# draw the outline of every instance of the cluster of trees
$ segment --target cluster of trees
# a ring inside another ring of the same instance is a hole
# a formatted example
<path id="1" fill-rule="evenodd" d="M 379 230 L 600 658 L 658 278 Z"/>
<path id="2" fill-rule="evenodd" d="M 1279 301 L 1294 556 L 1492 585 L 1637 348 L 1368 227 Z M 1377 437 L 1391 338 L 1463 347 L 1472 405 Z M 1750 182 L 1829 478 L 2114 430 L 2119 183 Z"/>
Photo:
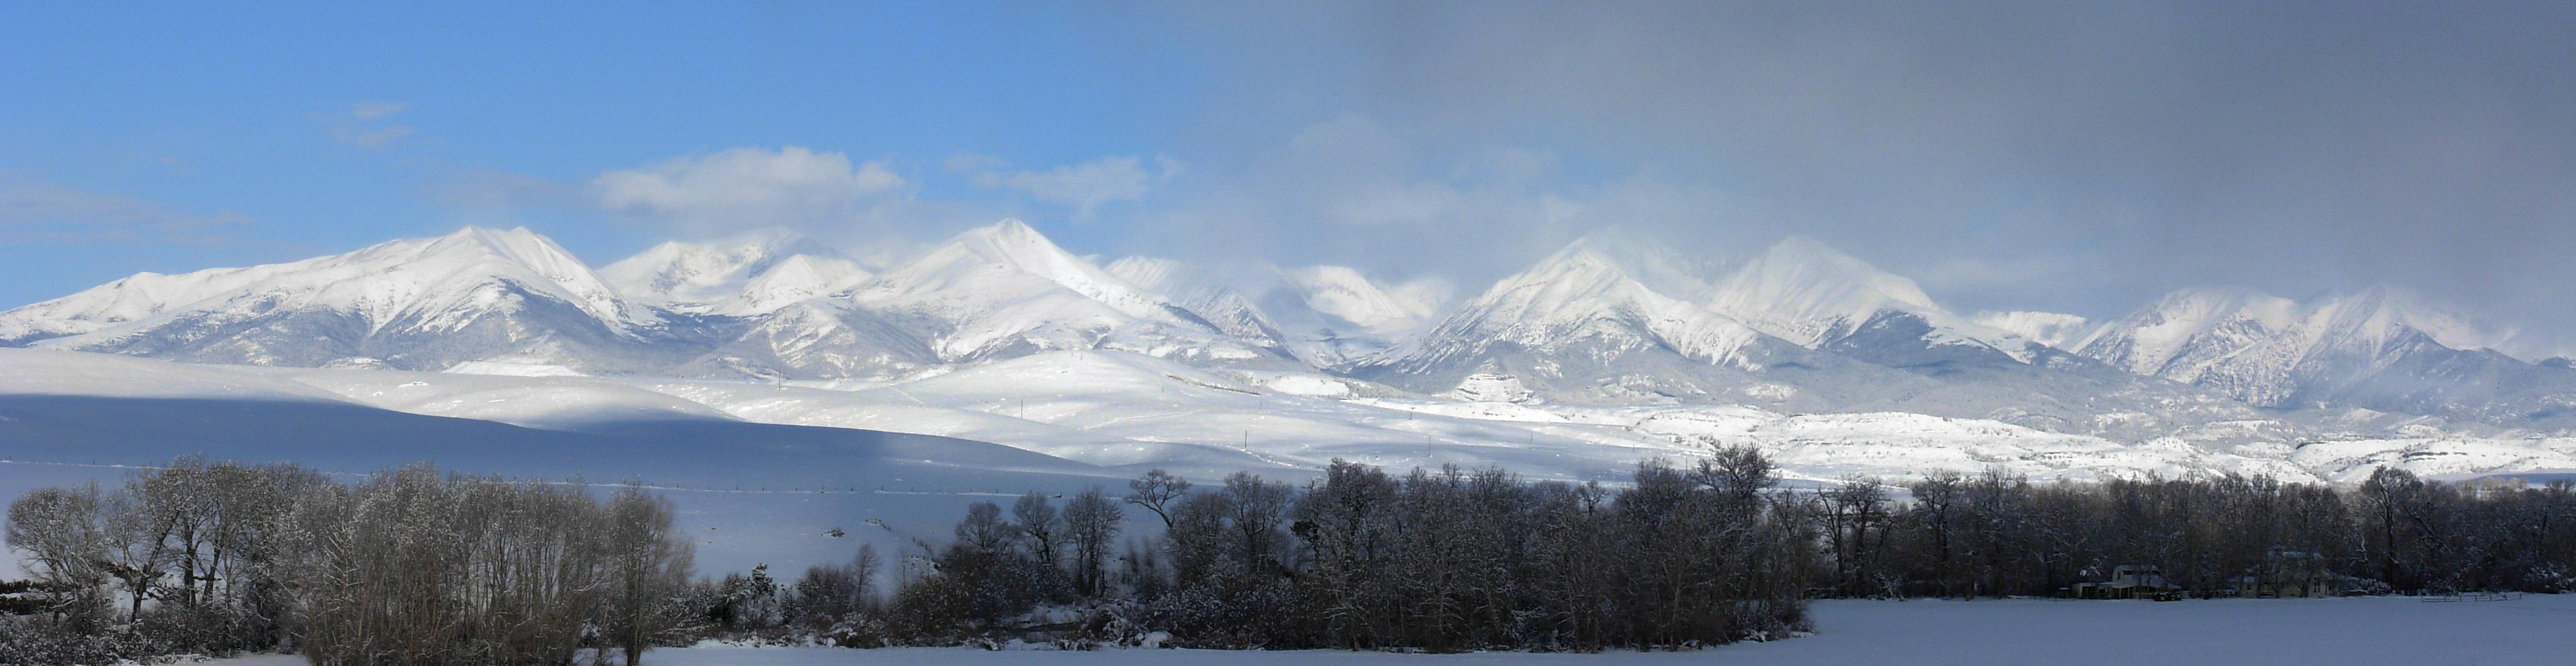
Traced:
<path id="1" fill-rule="evenodd" d="M 1859 478 L 1826 488 L 1780 489 L 1773 465 L 1752 449 L 1720 448 L 1692 466 L 1644 462 L 1625 486 L 1526 481 L 1501 470 L 1417 469 L 1402 475 L 1339 460 L 1301 486 L 1239 472 L 1205 487 L 1157 470 L 1132 481 L 1122 496 L 1101 489 L 972 504 L 950 540 L 889 560 L 865 545 L 849 562 L 812 566 L 790 583 L 757 569 L 693 582 L 687 541 L 673 534 L 670 503 L 630 484 L 599 497 L 582 487 L 446 475 L 418 466 L 341 484 L 294 465 L 244 466 L 185 459 L 112 488 L 37 489 L 10 504 L 6 537 L 34 577 L 0 586 L 0 663 L 97 663 L 152 654 L 294 647 L 318 663 L 571 663 L 586 650 L 592 664 L 707 635 L 765 636 L 869 646 L 1045 638 L 1076 644 L 1165 642 L 1204 647 L 1430 650 L 1666 648 L 1783 636 L 1806 629 L 1805 598 L 2054 595 L 2127 566 L 2150 566 L 2193 595 L 2232 594 L 2288 563 L 2329 582 L 2329 594 L 2495 590 L 2576 591 L 2576 488 L 2442 484 L 2387 468 L 2348 488 L 2233 475 L 2035 484 L 2003 473 L 1933 475 L 1901 486 Z"/>
<path id="2" fill-rule="evenodd" d="M 1156 470 L 1133 482 L 1124 501 L 1152 513 L 1164 528 L 1154 540 L 1132 540 L 1117 558 L 1109 554 L 1121 513 L 1099 488 L 1076 495 L 1059 513 L 1042 494 L 1022 497 L 1005 517 L 998 504 L 974 504 L 945 549 L 926 550 L 925 567 L 904 579 L 883 614 L 890 634 L 901 641 L 955 641 L 1037 623 L 1024 616 L 1039 605 L 1077 603 L 1105 611 L 1062 629 L 1114 639 L 1143 629 L 1166 633 L 1182 644 L 1212 647 L 1465 650 L 1655 648 L 1781 636 L 1806 627 L 1802 596 L 1820 568 L 1809 504 L 1795 495 L 1769 491 L 1778 478 L 1767 461 L 1749 449 L 1728 449 L 1692 468 L 1643 465 L 1631 489 L 1523 480 L 1500 470 L 1416 470 L 1399 477 L 1370 466 L 1338 461 L 1301 488 L 1239 472 L 1208 489 Z"/>
<path id="3" fill-rule="evenodd" d="M 2035 484 L 1994 471 L 1971 477 L 1944 473 L 1903 486 L 1911 500 L 1893 501 L 1889 485 L 1853 480 L 1814 495 L 1822 548 L 1830 567 L 1824 591 L 1843 596 L 1976 595 L 2053 595 L 2081 582 L 2104 580 L 2117 565 L 2150 565 L 2191 594 L 2209 596 L 2250 592 L 2244 577 L 2278 575 L 2286 563 L 2329 580 L 2330 593 L 2429 592 L 2504 590 L 2555 592 L 2576 590 L 2576 490 L 2564 481 L 2538 488 L 2458 485 L 2425 481 L 2404 470 L 2382 468 L 2352 489 L 2230 474 L 2186 479 L 2117 479 L 2096 483 Z"/>
<path id="4" fill-rule="evenodd" d="M 10 504 L 6 537 L 34 576 L 23 595 L 32 614 L 9 620 L 0 663 L 93 663 L 172 652 L 221 653 L 292 646 L 317 664 L 568 664 L 588 648 L 598 664 L 614 649 L 633 664 L 643 650 L 690 628 L 690 545 L 673 533 L 671 504 L 631 484 L 598 498 L 579 486 L 448 475 L 420 465 L 345 484 L 293 465 L 249 466 L 182 459 L 163 469 L 135 476 L 119 488 L 36 489 Z"/>
<path id="5" fill-rule="evenodd" d="M 1463 650 L 1657 648 L 1776 636 L 1805 628 L 1802 598 L 1854 597 L 2062 595 L 2079 583 L 2105 581 L 2120 566 L 2153 567 L 2186 595 L 2259 594 L 2289 574 L 2327 594 L 2424 593 L 2483 590 L 2576 591 L 2576 487 L 2562 481 L 2542 487 L 2446 484 L 2387 468 L 2355 486 L 2289 483 L 2262 476 L 2225 475 L 2037 484 L 1995 471 L 1973 476 L 1942 472 L 1902 486 L 1858 478 L 1820 489 L 1781 490 L 1771 464 L 1751 449 L 1720 448 L 1692 468 L 1645 462 L 1625 488 L 1521 480 L 1503 471 L 1417 470 L 1402 476 L 1340 460 L 1301 488 L 1238 473 L 1204 488 L 1156 470 L 1133 482 L 1125 498 L 1165 528 L 1108 559 L 1105 538 L 1069 539 L 1067 528 L 1114 536 L 1116 513 L 1062 523 L 1044 495 L 1024 496 L 1006 516 L 998 504 L 976 504 L 944 550 L 924 545 L 921 566 L 901 573 L 889 605 L 861 613 L 876 623 L 867 643 L 947 643 L 1044 629 L 1105 640 L 1139 631 L 1164 631 L 1184 645 L 1224 647 Z M 1030 612 L 1053 604 L 1092 609 L 1086 624 L 1070 626 Z M 1074 502 L 1090 508 L 1106 503 L 1096 488 Z"/>

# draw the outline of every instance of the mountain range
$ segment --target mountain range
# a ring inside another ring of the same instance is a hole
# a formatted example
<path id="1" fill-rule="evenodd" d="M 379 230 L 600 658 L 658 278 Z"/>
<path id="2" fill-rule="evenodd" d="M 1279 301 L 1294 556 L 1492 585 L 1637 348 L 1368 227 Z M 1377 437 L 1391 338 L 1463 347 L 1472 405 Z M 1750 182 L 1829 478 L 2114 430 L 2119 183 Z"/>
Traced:
<path id="1" fill-rule="evenodd" d="M 2137 441 L 2181 429 L 2262 420 L 2344 429 L 2565 432 L 2576 425 L 2576 371 L 2560 360 L 2532 362 L 2493 350 L 2499 338 L 2412 294 L 2385 287 L 2297 302 L 2241 288 L 2186 288 L 2109 322 L 2044 312 L 1960 313 L 1944 307 L 1913 282 L 1806 238 L 1791 238 L 1745 257 L 1714 259 L 1607 232 L 1592 235 L 1454 304 L 1437 283 L 1389 284 L 1347 267 L 1203 266 L 1151 256 L 1099 261 L 1068 252 L 1018 220 L 959 233 L 897 264 L 871 266 L 786 232 L 764 232 L 722 243 L 666 243 L 596 270 L 528 229 L 468 229 L 296 262 L 168 275 L 142 273 L 61 298 L 0 312 L 0 346 L 75 350 L 217 364 L 802 381 L 893 382 L 1057 350 L 1128 352 L 1202 368 L 1315 374 L 1385 392 L 1479 402 L 1608 406 L 1742 404 L 1786 413 L 1915 412 Z"/>

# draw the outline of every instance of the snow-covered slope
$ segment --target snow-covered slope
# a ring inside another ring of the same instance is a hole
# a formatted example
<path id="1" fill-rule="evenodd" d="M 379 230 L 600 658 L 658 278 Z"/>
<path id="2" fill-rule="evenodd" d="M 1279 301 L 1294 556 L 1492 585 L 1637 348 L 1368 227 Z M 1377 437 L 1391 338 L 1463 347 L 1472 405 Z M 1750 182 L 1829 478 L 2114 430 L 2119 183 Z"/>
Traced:
<path id="1" fill-rule="evenodd" d="M 84 333 L 42 340 L 38 346 L 196 361 L 301 366 L 340 365 L 435 369 L 474 360 L 509 360 L 608 370 L 651 367 L 691 353 L 684 340 L 671 336 L 662 314 L 623 299 L 579 261 L 548 240 L 530 231 L 469 228 L 443 237 L 385 243 L 347 254 L 244 269 L 222 269 L 184 276 L 138 276 L 59 300 L 10 311 L 6 317 L 45 330 L 93 329 Z M 140 285 L 169 285 L 175 277 L 188 287 L 155 291 Z"/>
<path id="2" fill-rule="evenodd" d="M 2381 464 L 2446 475 L 2576 468 L 2576 438 L 2331 435 L 2312 426 L 2283 421 L 2247 421 L 2131 441 L 1905 412 L 1794 414 L 1740 405 L 1582 406 L 1449 400 L 1407 395 L 1360 381 L 1296 372 L 1200 369 L 1167 360 L 1118 351 L 1052 351 L 908 381 L 843 391 L 777 383 L 646 378 L 463 376 L 443 373 L 200 365 L 44 350 L 0 350 L 0 418 L 26 416 L 10 409 L 92 410 L 144 405 L 149 397 L 200 400 L 175 407 L 190 420 L 223 414 L 330 414 L 333 425 L 270 430 L 284 435 L 270 456 L 321 455 L 344 440 L 306 441 L 370 410 L 477 419 L 572 433 L 643 432 L 617 424 L 653 424 L 673 444 L 687 439 L 762 434 L 743 422 L 924 434 L 991 442 L 1127 474 L 1161 466 L 1195 478 L 1211 478 L 1240 468 L 1294 479 L 1338 458 L 1399 467 L 1497 465 L 1540 478 L 1620 480 L 1640 458 L 1698 456 L 1710 443 L 1758 446 L 1782 462 L 1792 479 L 1827 481 L 1853 473 L 1905 480 L 1935 471 L 1978 472 L 1993 467 L 2039 479 L 2217 472 L 2263 473 L 2292 479 L 2351 479 Z M 769 450 L 711 438 L 703 451 L 656 449 L 684 457 L 685 468 L 670 461 L 651 462 L 655 476 L 738 481 L 779 473 L 803 448 Z M 0 425 L 0 457 L 28 460 L 31 453 L 65 454 L 32 438 L 61 426 L 70 411 Z M 995 459 L 990 450 L 914 449 L 907 464 L 972 467 Z M 513 473 L 571 472 L 581 451 L 529 451 L 550 466 Z M 508 461 L 508 451 L 475 445 L 441 462 L 468 458 L 485 465 Z M 330 461 L 397 460 L 420 451 L 339 452 Z M 241 455 L 249 438 L 220 437 L 224 455 Z M 800 479 L 831 478 L 829 468 L 785 474 Z M 590 467 L 595 474 L 626 470 L 626 461 Z M 272 410 L 258 405 L 306 404 L 305 413 Z M 404 433 L 397 440 L 408 447 L 426 440 Z M 810 451 L 822 465 L 832 450 Z"/>
<path id="3" fill-rule="evenodd" d="M 1235 339 L 1270 347 L 1282 347 L 1286 337 L 1263 311 L 1235 287 L 1238 280 L 1229 280 L 1212 272 L 1171 259 L 1131 256 L 1114 261 L 1105 269 L 1114 277 L 1162 298 Z"/>
<path id="4" fill-rule="evenodd" d="M 2023 363 L 2033 360 L 2029 340 L 2010 332 L 1980 324 L 1942 308 L 1909 279 L 1883 271 L 1811 239 L 1791 236 L 1753 257 L 1716 284 L 1704 303 L 1708 309 L 1735 319 L 1765 333 L 1810 348 L 1830 348 L 1888 366 L 1921 363 L 1927 358 L 1968 359 L 1991 354 Z M 1919 336 L 1892 337 L 1867 335 L 1875 328 L 1902 330 L 1925 329 Z"/>
<path id="5" fill-rule="evenodd" d="M 1282 270 L 1279 285 L 1264 296 L 1262 302 L 1290 332 L 1294 349 L 1319 367 L 1341 369 L 1383 352 L 1433 325 L 1448 296 L 1446 283 L 1427 279 L 1399 285 L 1384 285 L 1351 268 L 1327 265 Z"/>
<path id="6" fill-rule="evenodd" d="M 1260 340 L 1236 340 L 1216 325 L 1158 295 L 1135 286 L 1064 250 L 1016 219 L 970 231 L 855 289 L 849 300 L 914 333 L 943 362 L 971 362 L 1057 349 L 1115 349 L 1208 362 L 1285 360 L 1284 354 Z"/>
<path id="7" fill-rule="evenodd" d="M 223 293 L 269 277 L 290 265 L 272 265 L 243 268 L 218 268 L 177 275 L 143 272 L 65 297 L 42 302 L 0 313 L 0 345 L 22 345 L 44 339 L 88 333 L 122 323 L 143 319 Z"/>
<path id="8" fill-rule="evenodd" d="M 2063 350 L 2072 351 L 2088 338 L 2098 325 L 2079 315 L 2033 311 L 2010 311 L 2006 312 L 1982 312 L 1971 316 L 1971 321 L 1976 324 L 2008 332 L 2026 339 Z"/>
<path id="9" fill-rule="evenodd" d="M 1431 319 L 1441 306 L 1438 286 L 1419 284 L 1390 289 L 1369 279 L 1356 269 L 1340 266 L 1313 266 L 1283 271 L 1298 298 L 1307 308 L 1381 335 L 1395 335 L 1418 328 Z"/>
<path id="10" fill-rule="evenodd" d="M 2506 422 L 2555 422 L 2576 403 L 2576 371 L 2525 363 L 2484 347 L 2494 337 L 2404 291 L 2382 287 L 2300 303 L 2245 289 L 2188 289 L 2169 294 L 2136 313 L 2106 325 L 2080 347 L 2081 353 L 2132 372 L 2206 387 L 2256 406 L 2289 408 L 2340 406 Z"/>
<path id="11" fill-rule="evenodd" d="M 1439 305 L 1442 291 L 1436 283 L 1419 283 L 1391 291 L 1348 267 L 1326 265 L 1284 270 L 1264 263 L 1224 274 L 1165 258 L 1127 257 L 1112 263 L 1107 270 L 1127 282 L 1161 295 L 1238 340 L 1276 347 L 1317 369 L 1338 369 L 1380 352 L 1423 327 Z"/>
<path id="12" fill-rule="evenodd" d="M 1764 387 L 1751 373 L 1762 369 L 1767 358 L 1790 346 L 1734 320 L 1652 290 L 1632 276 L 1613 252 L 1584 240 L 1554 254 L 1527 271 L 1508 277 L 1456 309 L 1424 335 L 1375 359 L 1362 375 L 1425 392 L 1446 391 L 1472 380 L 1486 383 L 1506 375 L 1526 386 L 1545 389 L 1561 397 L 1595 401 L 1700 399 L 1756 397 Z"/>
<path id="13" fill-rule="evenodd" d="M 1529 270 L 1508 278 L 1453 312 L 1427 334 L 1371 361 L 1357 375 L 1424 393 L 1443 393 L 1471 399 L 1563 400 L 1589 404 L 1740 403 L 1792 411 L 1905 411 L 1944 417 L 2000 420 L 2032 427 L 2126 438 L 2216 420 L 2251 418 L 2245 406 L 2190 387 L 2128 375 L 2093 361 L 1965 321 L 1937 306 L 1909 282 L 1797 238 L 1770 249 L 1713 283 L 1698 279 L 1707 269 L 1619 239 L 1594 237 L 1578 241 Z M 1738 319 L 1727 311 L 1763 318 L 1770 331 Z M 1675 297 L 1673 293 L 1698 293 L 1710 306 Z"/>
<path id="14" fill-rule="evenodd" d="M 706 244 L 667 242 L 599 270 L 600 277 L 628 297 L 685 311 L 740 315 L 766 313 L 789 304 L 854 287 L 872 276 L 865 268 L 838 253 L 786 230 L 766 230 L 728 241 Z"/>

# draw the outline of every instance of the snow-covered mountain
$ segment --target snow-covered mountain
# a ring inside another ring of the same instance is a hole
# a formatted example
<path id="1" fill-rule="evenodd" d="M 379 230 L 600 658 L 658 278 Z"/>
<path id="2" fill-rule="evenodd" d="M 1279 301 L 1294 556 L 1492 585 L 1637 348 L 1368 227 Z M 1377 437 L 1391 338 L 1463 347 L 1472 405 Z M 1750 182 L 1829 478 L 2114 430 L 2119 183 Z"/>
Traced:
<path id="1" fill-rule="evenodd" d="M 0 330 L 12 331 L 19 344 L 206 362 L 307 366 L 339 365 L 442 369 L 470 361 L 496 361 L 614 372 L 649 369 L 692 355 L 690 325 L 623 298 L 579 261 L 547 239 L 530 231 L 469 228 L 439 238 L 393 241 L 342 255 L 240 269 L 217 269 L 176 276 L 140 274 L 60 299 L 0 313 Z"/>
<path id="2" fill-rule="evenodd" d="M 2177 291 L 2120 320 L 2106 324 L 2078 347 L 2081 353 L 2129 371 L 2208 388 L 2253 405 L 2280 408 L 2356 407 L 2395 412 L 2467 417 L 2491 421 L 2564 420 L 2561 414 L 2576 406 L 2576 371 L 2526 363 L 2489 348 L 2497 337 L 2402 290 L 2382 287 L 2300 302 L 2239 288 L 2199 288 Z"/>
<path id="3" fill-rule="evenodd" d="M 1371 280 L 1355 269 L 1339 266 L 1314 266 L 1287 270 L 1263 263 L 1224 274 L 1164 258 L 1128 257 L 1113 262 L 1107 270 L 1132 284 L 1162 295 L 1235 338 L 1280 347 L 1312 367 L 1328 369 L 1343 368 L 1385 350 L 1425 325 L 1438 308 L 1444 294 L 1436 283 L 1419 282 L 1390 288 Z"/>
<path id="4" fill-rule="evenodd" d="M 920 335 L 942 362 L 971 362 L 1057 349 L 1107 349 L 1210 362 L 1243 361 L 1286 357 L 1268 341 L 1235 339 L 1211 322 L 1157 294 L 1138 287 L 1063 249 L 1017 219 L 968 231 L 852 291 L 849 300 Z"/>
<path id="5" fill-rule="evenodd" d="M 2576 427 L 2576 369 L 2523 362 L 2488 349 L 2502 339 L 2399 291 L 2382 289 L 2300 303 L 2239 289 L 2184 290 L 2112 323 L 2035 311 L 1957 315 L 1912 282 L 1807 238 L 1792 238 L 1747 256 L 1681 251 L 1609 232 L 1584 238 L 1452 308 L 1440 282 L 1385 283 L 1345 266 L 1285 268 L 1255 263 L 1215 270 L 1170 259 L 1130 257 L 1103 266 L 1058 246 L 1030 226 L 1009 220 L 963 233 L 874 272 L 828 248 L 779 231 L 714 243 L 666 243 L 595 272 L 535 232 L 473 228 L 291 263 L 126 278 L 69 296 L 0 313 L 0 345 L 95 351 L 189 361 L 303 367 L 345 366 L 526 374 L 587 374 L 893 382 L 1057 350 L 1128 352 L 1208 369 L 1329 374 L 1449 399 L 1585 404 L 1744 404 L 1795 412 L 1912 412 L 2122 438 L 2262 416 L 2265 409 L 2366 409 L 2512 427 Z"/>
<path id="6" fill-rule="evenodd" d="M 1709 310 L 1728 316 L 1766 333 L 1809 348 L 1831 350 L 1882 365 L 1903 366 L 1941 363 L 2011 361 L 2029 363 L 2036 352 L 2027 338 L 1953 314 L 1936 303 L 1910 279 L 1885 272 L 1806 237 L 1789 237 L 1755 256 L 1718 283 L 1703 303 Z"/>
<path id="7" fill-rule="evenodd" d="M 737 239 L 711 244 L 667 242 L 601 269 L 598 276 L 628 298 L 690 312 L 708 312 L 738 316 L 766 313 L 796 302 L 849 289 L 873 276 L 866 268 L 835 251 L 784 229 L 760 231 Z"/>
<path id="8" fill-rule="evenodd" d="M 1982 312 L 1971 316 L 1971 321 L 1980 325 L 2008 332 L 2026 339 L 2059 349 L 2072 351 L 2089 337 L 2099 324 L 2079 315 L 2034 311 L 2009 311 L 2005 312 Z"/>
<path id="9" fill-rule="evenodd" d="M 1106 269 L 1112 275 L 1132 285 L 1157 295 L 1235 339 L 1273 347 L 1285 346 L 1289 339 L 1264 311 L 1243 294 L 1237 283 L 1213 272 L 1172 259 L 1130 256 L 1113 261 Z"/>
<path id="10" fill-rule="evenodd" d="M 1740 322 L 1654 291 L 1634 277 L 1616 252 L 1589 238 L 1544 259 L 1531 269 L 1503 279 L 1450 314 L 1422 336 L 1373 360 L 1367 376 L 1433 393 L 1471 381 L 1488 384 L 1506 379 L 1529 389 L 1547 389 L 1562 398 L 1579 396 L 1612 402 L 1623 398 L 1706 399 L 1760 384 L 1750 373 L 1761 369 L 1769 355 L 1789 346 Z"/>
<path id="11" fill-rule="evenodd" d="M 1800 238 L 1784 242 L 1734 267 L 1712 283 L 1696 277 L 1708 268 L 1614 237 L 1581 239 L 1531 269 L 1505 279 L 1455 311 L 1427 333 L 1371 361 L 1357 376 L 1424 393 L 1604 404 L 1728 402 L 1802 411 L 1903 411 L 1953 417 L 1994 419 L 2048 429 L 2128 436 L 2156 429 L 2253 416 L 2244 406 L 2190 387 L 2138 377 L 1953 315 L 1907 281 Z M 1698 303 L 1668 293 L 1699 294 Z"/>

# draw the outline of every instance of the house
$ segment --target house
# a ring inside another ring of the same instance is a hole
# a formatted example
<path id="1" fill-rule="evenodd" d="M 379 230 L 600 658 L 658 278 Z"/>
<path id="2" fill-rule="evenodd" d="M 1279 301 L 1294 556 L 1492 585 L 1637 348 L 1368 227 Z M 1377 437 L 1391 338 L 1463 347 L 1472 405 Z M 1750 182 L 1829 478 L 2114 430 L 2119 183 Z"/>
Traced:
<path id="1" fill-rule="evenodd" d="M 2266 553 L 2263 563 L 2244 575 L 2231 580 L 2232 586 L 2238 595 L 2252 597 L 2315 597 L 2329 594 L 2328 585 L 2332 578 L 2320 553 L 2274 549 Z"/>
<path id="2" fill-rule="evenodd" d="M 2111 576 L 2105 581 L 2076 584 L 2071 590 L 2077 598 L 2100 599 L 2168 599 L 2178 597 L 2181 588 L 2173 584 L 2162 575 L 2160 567 L 2153 565 L 2120 565 L 2113 568 Z"/>

